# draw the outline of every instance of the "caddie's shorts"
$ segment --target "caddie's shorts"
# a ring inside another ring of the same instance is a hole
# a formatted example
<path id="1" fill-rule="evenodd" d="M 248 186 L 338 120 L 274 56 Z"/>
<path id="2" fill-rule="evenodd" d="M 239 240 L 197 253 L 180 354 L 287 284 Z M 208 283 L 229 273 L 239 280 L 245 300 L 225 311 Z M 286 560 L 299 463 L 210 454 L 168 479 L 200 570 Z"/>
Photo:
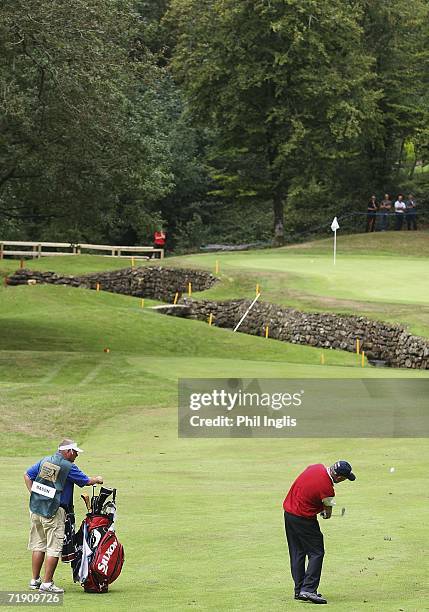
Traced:
<path id="1" fill-rule="evenodd" d="M 35 513 L 30 512 L 31 525 L 28 545 L 28 549 L 34 551 L 46 552 L 48 556 L 56 557 L 60 557 L 63 545 L 65 525 L 65 511 L 61 506 L 53 517 L 47 518 Z"/>

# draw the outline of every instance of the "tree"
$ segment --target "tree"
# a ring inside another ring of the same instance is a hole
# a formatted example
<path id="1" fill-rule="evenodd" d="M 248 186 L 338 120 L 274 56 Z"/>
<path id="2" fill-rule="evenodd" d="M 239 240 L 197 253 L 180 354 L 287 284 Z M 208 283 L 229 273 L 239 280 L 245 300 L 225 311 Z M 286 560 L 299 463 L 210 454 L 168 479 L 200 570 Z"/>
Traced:
<path id="1" fill-rule="evenodd" d="M 232 195 L 245 201 L 249 198 L 270 199 L 274 218 L 274 245 L 282 244 L 284 239 L 284 207 L 293 179 L 302 174 L 311 176 L 330 166 L 333 160 L 355 154 L 355 147 L 366 125 L 375 120 L 377 92 L 374 86 L 371 58 L 362 45 L 361 8 L 343 0 L 243 0 L 238 3 L 233 0 L 173 0 L 168 19 L 177 39 L 172 62 L 175 74 L 187 93 L 189 104 L 197 121 L 216 130 L 216 144 L 212 153 L 216 179 L 222 186 L 222 195 Z"/>
<path id="2" fill-rule="evenodd" d="M 149 208 L 152 202 L 165 195 L 171 187 L 170 154 L 157 107 L 156 92 L 160 72 L 147 49 L 136 49 L 139 21 L 131 0 L 71 0 L 66 3 L 48 0 L 17 0 L 12 3 L 3 3 L 0 12 L 0 79 L 2 90 L 0 98 L 0 213 L 9 217 L 24 217 L 31 232 L 41 228 L 37 220 L 44 220 L 45 230 L 77 236 L 95 226 L 92 234 L 99 235 L 102 222 L 125 201 L 132 204 L 135 217 Z M 37 222 L 32 231 L 30 221 Z"/>
<path id="3" fill-rule="evenodd" d="M 407 141 L 415 141 L 419 146 L 428 125 L 428 80 L 427 63 L 429 58 L 428 47 L 428 27 L 429 7 L 426 0 L 417 0 L 411 3 L 406 0 L 391 0 L 387 2 L 371 2 L 365 0 L 360 3 L 362 8 L 362 23 L 366 48 L 373 57 L 378 87 L 380 94 L 378 101 L 378 122 L 376 131 L 368 134 L 363 152 L 366 159 L 359 160 L 363 168 L 367 167 L 371 182 L 381 186 L 391 180 L 393 169 L 397 178 L 401 168 L 401 162 Z"/>

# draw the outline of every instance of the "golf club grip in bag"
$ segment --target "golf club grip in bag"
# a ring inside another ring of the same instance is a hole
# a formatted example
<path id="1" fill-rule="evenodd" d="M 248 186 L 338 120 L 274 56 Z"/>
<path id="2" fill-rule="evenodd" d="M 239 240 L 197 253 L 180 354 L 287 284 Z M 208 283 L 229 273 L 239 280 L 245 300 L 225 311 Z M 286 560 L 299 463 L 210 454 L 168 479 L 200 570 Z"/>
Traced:
<path id="1" fill-rule="evenodd" d="M 117 579 L 121 572 L 124 561 L 124 552 L 123 547 L 119 542 L 115 533 L 111 531 L 107 531 L 100 541 L 90 563 L 88 577 L 83 585 L 85 592 L 100 593 L 107 592 L 109 585 Z"/>

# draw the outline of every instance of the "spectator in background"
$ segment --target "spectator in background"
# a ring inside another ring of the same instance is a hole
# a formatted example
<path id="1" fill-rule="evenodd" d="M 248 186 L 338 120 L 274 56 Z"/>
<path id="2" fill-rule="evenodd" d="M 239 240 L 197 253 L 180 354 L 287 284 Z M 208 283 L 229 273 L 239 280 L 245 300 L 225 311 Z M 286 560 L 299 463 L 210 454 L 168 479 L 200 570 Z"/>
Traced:
<path id="1" fill-rule="evenodd" d="M 154 232 L 154 245 L 153 243 L 154 248 L 159 249 L 163 249 L 165 248 L 166 236 L 165 232 L 161 229 L 158 229 L 158 230 Z"/>
<path id="2" fill-rule="evenodd" d="M 412 194 L 409 194 L 408 199 L 406 203 L 406 212 L 407 230 L 417 230 L 416 221 L 416 203 L 414 199 Z"/>
<path id="3" fill-rule="evenodd" d="M 367 208 L 367 219 L 366 232 L 371 232 L 375 231 L 375 225 L 377 210 L 377 205 L 376 196 L 372 195 Z"/>
<path id="4" fill-rule="evenodd" d="M 380 204 L 379 210 L 380 216 L 380 225 L 379 227 L 380 231 L 387 231 L 389 223 L 388 222 L 388 217 L 392 207 L 392 202 L 390 198 L 389 194 L 385 194 L 383 199 Z"/>
<path id="5" fill-rule="evenodd" d="M 395 231 L 400 231 L 402 228 L 406 209 L 406 205 L 403 199 L 403 195 L 399 193 L 397 200 L 394 205 L 395 211 Z"/>

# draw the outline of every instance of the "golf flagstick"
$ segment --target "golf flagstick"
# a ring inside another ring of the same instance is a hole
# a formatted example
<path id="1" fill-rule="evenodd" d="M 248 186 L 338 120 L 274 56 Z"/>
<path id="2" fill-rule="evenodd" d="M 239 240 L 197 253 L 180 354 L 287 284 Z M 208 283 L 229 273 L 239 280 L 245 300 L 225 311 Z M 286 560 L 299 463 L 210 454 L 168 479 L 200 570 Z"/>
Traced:
<path id="1" fill-rule="evenodd" d="M 335 216 L 333 220 L 331 225 L 331 229 L 334 233 L 334 245 L 333 262 L 335 266 L 336 264 L 336 233 L 337 231 L 340 227 L 338 223 L 337 217 Z"/>

